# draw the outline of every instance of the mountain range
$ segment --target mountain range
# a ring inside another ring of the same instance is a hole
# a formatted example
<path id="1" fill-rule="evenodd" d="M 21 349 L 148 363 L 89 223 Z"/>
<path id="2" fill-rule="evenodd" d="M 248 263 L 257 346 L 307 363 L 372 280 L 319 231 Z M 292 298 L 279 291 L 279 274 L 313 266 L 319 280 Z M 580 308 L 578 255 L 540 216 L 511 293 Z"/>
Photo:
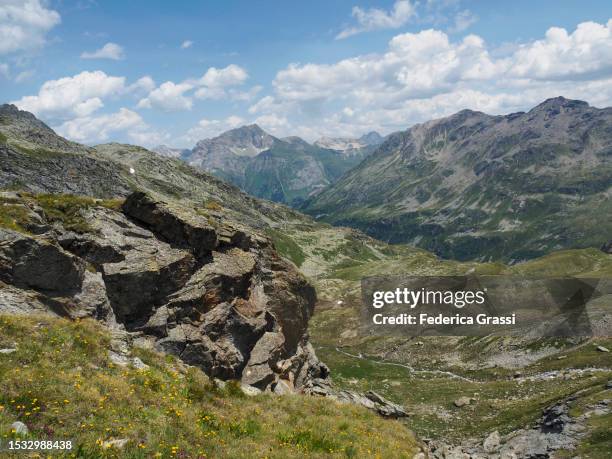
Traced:
<path id="1" fill-rule="evenodd" d="M 584 102 L 559 97 L 547 100 L 529 111 L 500 116 L 465 110 L 448 117 L 424 123 L 390 135 L 371 155 L 340 179 L 309 199 L 302 207 L 303 211 L 329 223 L 357 228 L 376 238 L 395 243 L 407 243 L 427 249 L 447 258 L 518 262 L 564 248 L 600 247 L 612 233 L 612 108 L 597 109 Z"/>
<path id="2" fill-rule="evenodd" d="M 341 176 L 356 165 L 374 150 L 375 146 L 382 142 L 382 138 L 377 132 L 371 132 L 357 139 L 337 138 L 324 138 L 312 144 L 298 137 L 288 137 L 280 139 L 267 133 L 256 124 L 252 124 L 227 131 L 216 137 L 199 141 L 192 150 L 183 150 L 160 146 L 153 150 L 165 156 L 181 158 L 189 164 L 205 170 L 239 187 L 253 196 L 291 205 L 297 207 L 306 199 L 334 182 Z"/>

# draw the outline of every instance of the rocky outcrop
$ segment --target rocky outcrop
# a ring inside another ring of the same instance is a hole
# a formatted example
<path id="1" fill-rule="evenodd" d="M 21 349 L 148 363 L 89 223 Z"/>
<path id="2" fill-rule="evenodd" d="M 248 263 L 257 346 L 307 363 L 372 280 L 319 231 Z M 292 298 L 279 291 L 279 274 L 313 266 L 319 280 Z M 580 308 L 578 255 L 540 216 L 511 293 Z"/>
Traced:
<path id="1" fill-rule="evenodd" d="M 502 436 L 496 431 L 492 432 L 481 441 L 472 439 L 461 445 L 449 445 L 441 441 L 429 441 L 429 457 L 437 459 L 472 458 L 476 459 L 485 458 L 497 459 L 510 458 L 538 458 L 545 459 L 556 457 L 555 450 L 573 450 L 581 439 L 587 435 L 588 430 L 586 424 L 589 418 L 594 415 L 599 416 L 609 414 L 612 400 L 608 399 L 586 406 L 583 414 L 573 417 L 569 415 L 570 403 L 576 399 L 576 394 L 544 409 L 541 417 L 535 425 L 529 428 L 517 430 Z"/>
<path id="2" fill-rule="evenodd" d="M 601 250 L 603 252 L 608 254 L 612 254 L 612 240 L 610 240 L 602 245 Z"/>
<path id="3" fill-rule="evenodd" d="M 244 385 L 271 390 L 282 387 L 295 391 L 306 385 L 310 379 L 327 377 L 327 368 L 318 361 L 308 341 L 307 327 L 316 299 L 314 289 L 291 264 L 278 256 L 267 238 L 233 221 L 198 214 L 189 208 L 138 192 L 127 197 L 120 212 L 101 207 L 82 208 L 82 216 L 88 223 L 88 231 L 80 233 L 68 231 L 60 224 L 48 225 L 48 231 L 39 236 L 0 229 L 0 311 L 23 313 L 46 311 L 62 316 L 99 318 L 127 331 L 133 341 L 176 355 L 186 363 L 200 367 L 211 376 L 222 379 L 240 379 Z"/>
<path id="4" fill-rule="evenodd" d="M 339 390 L 334 387 L 328 379 L 311 379 L 305 385 L 304 392 L 313 395 L 323 396 L 343 403 L 349 403 L 363 406 L 371 410 L 375 411 L 383 417 L 396 418 L 406 417 L 409 415 L 403 407 L 393 403 L 372 390 L 362 393 L 345 390 Z"/>

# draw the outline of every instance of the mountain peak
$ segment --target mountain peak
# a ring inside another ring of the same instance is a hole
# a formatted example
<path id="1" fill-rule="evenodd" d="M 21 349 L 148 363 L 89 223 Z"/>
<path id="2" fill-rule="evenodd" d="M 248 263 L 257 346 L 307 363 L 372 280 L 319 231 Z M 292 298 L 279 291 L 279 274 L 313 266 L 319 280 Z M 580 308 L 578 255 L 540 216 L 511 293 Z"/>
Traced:
<path id="1" fill-rule="evenodd" d="M 547 99 L 532 109 L 531 111 L 554 110 L 558 110 L 562 108 L 567 110 L 571 109 L 584 108 L 588 108 L 589 104 L 585 101 L 570 99 L 560 96 L 556 97 Z"/>
<path id="2" fill-rule="evenodd" d="M 377 145 L 383 142 L 384 138 L 377 132 L 375 131 L 371 131 L 361 136 L 358 140 L 363 143 L 369 145 Z"/>

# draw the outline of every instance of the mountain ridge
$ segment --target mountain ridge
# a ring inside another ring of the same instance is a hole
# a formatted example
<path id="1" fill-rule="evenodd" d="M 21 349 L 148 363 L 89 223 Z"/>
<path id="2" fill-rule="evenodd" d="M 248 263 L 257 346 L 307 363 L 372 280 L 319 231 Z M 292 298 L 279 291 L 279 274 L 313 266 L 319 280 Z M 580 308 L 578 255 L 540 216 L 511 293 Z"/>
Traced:
<path id="1" fill-rule="evenodd" d="M 612 108 L 596 109 L 583 102 L 560 97 L 547 100 L 527 112 L 493 116 L 466 109 L 448 117 L 419 124 L 391 135 L 357 167 L 303 205 L 302 210 L 327 222 L 356 227 L 375 237 L 392 242 L 405 242 L 425 248 L 445 257 L 460 259 L 495 259 L 517 261 L 545 254 L 551 250 L 584 246 L 600 247 L 612 230 L 609 222 L 599 223 L 596 217 L 611 207 L 609 195 L 612 181 L 610 154 L 612 147 Z"/>

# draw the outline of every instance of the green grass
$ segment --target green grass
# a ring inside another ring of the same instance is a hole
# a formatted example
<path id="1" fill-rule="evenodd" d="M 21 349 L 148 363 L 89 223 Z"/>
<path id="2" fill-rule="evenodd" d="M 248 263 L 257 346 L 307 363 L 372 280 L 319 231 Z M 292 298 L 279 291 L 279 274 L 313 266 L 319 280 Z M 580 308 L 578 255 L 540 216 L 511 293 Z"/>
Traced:
<path id="1" fill-rule="evenodd" d="M 304 252 L 296 242 L 290 237 L 277 230 L 270 229 L 266 231 L 267 235 L 271 238 L 276 249 L 280 255 L 290 260 L 298 267 L 300 267 L 304 261 L 306 256 Z"/>
<path id="2" fill-rule="evenodd" d="M 29 214 L 30 214 L 29 210 L 17 201 L 5 198 L 0 198 L 0 227 L 5 228 L 24 233 L 28 233 L 26 227 L 30 219 Z"/>
<path id="3" fill-rule="evenodd" d="M 0 438 L 4 441 L 15 437 L 9 425 L 17 420 L 24 422 L 30 430 L 29 439 L 71 439 L 78 451 L 77 456 L 87 458 L 110 457 L 133 458 L 155 457 L 276 458 L 297 457 L 401 457 L 412 458 L 419 448 L 413 434 L 400 422 L 385 420 L 365 409 L 351 405 L 345 405 L 321 398 L 295 395 L 281 397 L 267 394 L 247 398 L 233 382 L 221 390 L 198 369 L 182 366 L 175 358 L 136 348 L 135 353 L 150 367 L 145 370 L 115 366 L 108 359 L 109 336 L 102 326 L 93 321 L 71 321 L 46 317 L 22 317 L 0 316 L 0 347 L 17 347 L 17 352 L 0 355 Z M 103 447 L 104 442 L 113 439 L 128 439 L 123 450 Z"/>
<path id="4" fill-rule="evenodd" d="M 98 200 L 87 197 L 64 194 L 41 194 L 35 195 L 21 192 L 21 199 L 12 199 L 0 198 L 0 227 L 6 228 L 25 233 L 32 214 L 25 204 L 38 205 L 43 209 L 45 217 L 48 223 L 60 222 L 67 230 L 84 233 L 93 231 L 83 215 L 82 211 L 94 207 L 105 207 L 112 210 L 118 211 L 123 201 L 119 199 Z"/>

